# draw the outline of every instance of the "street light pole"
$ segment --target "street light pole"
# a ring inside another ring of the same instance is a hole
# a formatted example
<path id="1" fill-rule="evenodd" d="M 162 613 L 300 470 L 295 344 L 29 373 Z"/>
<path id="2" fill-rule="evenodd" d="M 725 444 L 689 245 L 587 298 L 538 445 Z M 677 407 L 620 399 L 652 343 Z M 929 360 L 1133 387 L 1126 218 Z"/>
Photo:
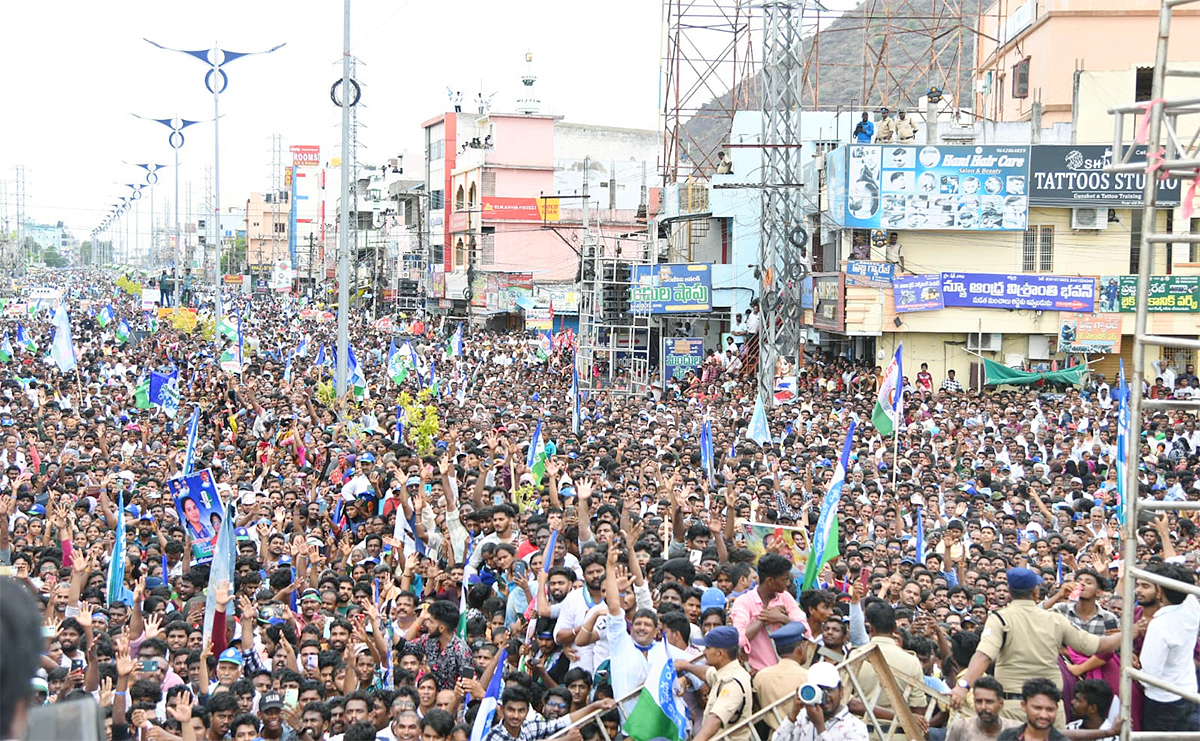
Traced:
<path id="1" fill-rule="evenodd" d="M 338 288 L 337 343 L 337 364 L 335 370 L 335 394 L 340 399 L 347 389 L 349 354 L 348 325 L 349 297 L 349 165 L 350 108 L 351 104 L 350 75 L 350 25 L 351 15 L 350 0 L 344 0 L 343 52 L 341 90 L 341 154 L 340 173 L 341 183 L 339 233 Z"/>
<path id="2" fill-rule="evenodd" d="M 263 52 L 235 52 L 222 50 L 216 42 L 210 50 L 186 50 L 169 48 L 145 38 L 149 44 L 161 49 L 187 54 L 204 62 L 210 68 L 205 76 L 205 86 L 213 94 L 214 106 L 214 197 L 213 212 L 215 241 L 214 242 L 215 256 L 213 277 L 215 321 L 219 323 L 223 315 L 221 287 L 222 283 L 220 256 L 221 248 L 220 197 L 219 96 L 227 87 L 228 77 L 222 66 L 239 58 L 255 54 L 267 54 L 275 51 L 285 45 L 281 43 Z"/>

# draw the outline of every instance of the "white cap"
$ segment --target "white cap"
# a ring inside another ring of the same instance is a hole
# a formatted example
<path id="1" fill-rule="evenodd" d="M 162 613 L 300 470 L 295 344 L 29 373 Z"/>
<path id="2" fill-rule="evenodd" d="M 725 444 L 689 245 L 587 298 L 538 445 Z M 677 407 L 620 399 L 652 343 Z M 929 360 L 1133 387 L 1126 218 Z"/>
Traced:
<path id="1" fill-rule="evenodd" d="M 827 688 L 835 688 L 839 686 L 841 681 L 837 668 L 831 663 L 822 661 L 815 664 L 810 667 L 808 673 L 808 683 Z"/>

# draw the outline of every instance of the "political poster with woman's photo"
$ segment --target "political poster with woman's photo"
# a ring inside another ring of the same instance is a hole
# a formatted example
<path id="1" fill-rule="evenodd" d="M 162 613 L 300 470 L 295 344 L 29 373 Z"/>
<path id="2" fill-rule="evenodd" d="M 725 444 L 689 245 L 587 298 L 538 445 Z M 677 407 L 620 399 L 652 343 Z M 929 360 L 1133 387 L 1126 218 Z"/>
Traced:
<path id="1" fill-rule="evenodd" d="M 171 479 L 167 483 L 167 488 L 171 495 L 180 522 L 191 542 L 193 562 L 197 564 L 211 563 L 213 547 L 220 529 L 225 511 L 216 488 L 211 470 L 205 469 L 190 475 Z"/>
<path id="2" fill-rule="evenodd" d="M 747 522 L 742 525 L 742 531 L 746 547 L 755 555 L 755 562 L 765 553 L 774 553 L 785 557 L 795 564 L 802 565 L 806 563 L 809 554 L 810 544 L 807 533 L 803 528 L 780 526 L 767 523 Z"/>

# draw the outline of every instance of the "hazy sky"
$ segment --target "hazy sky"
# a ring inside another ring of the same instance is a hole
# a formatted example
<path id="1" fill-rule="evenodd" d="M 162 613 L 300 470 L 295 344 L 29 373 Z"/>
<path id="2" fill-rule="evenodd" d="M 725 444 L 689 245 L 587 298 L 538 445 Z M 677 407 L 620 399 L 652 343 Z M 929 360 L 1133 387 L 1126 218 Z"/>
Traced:
<path id="1" fill-rule="evenodd" d="M 203 83 L 204 66 L 198 59 L 153 48 L 142 37 L 176 48 L 203 49 L 218 41 L 225 50 L 250 51 L 288 43 L 272 55 L 240 59 L 229 66 L 230 84 L 221 101 L 221 184 L 223 205 L 244 202 L 248 192 L 265 190 L 270 174 L 271 134 L 281 134 L 287 144 L 320 144 L 326 157 L 340 145 L 340 111 L 330 103 L 329 87 L 340 74 L 343 4 L 337 0 L 208 0 L 201 2 L 126 0 L 21 3 L 5 1 L 0 4 L 0 94 L 5 112 L 0 117 L 0 175 L 13 199 L 14 164 L 26 166 L 26 211 L 37 220 L 65 220 L 84 238 L 127 190 L 120 183 L 141 181 L 142 172 L 121 162 L 173 161 L 165 127 L 129 115 L 211 119 L 214 105 Z M 527 49 L 533 51 L 543 109 L 576 121 L 657 129 L 660 7 L 658 0 L 503 0 L 353 0 L 352 51 L 362 62 L 358 77 L 364 85 L 360 160 L 376 164 L 405 151 L 408 172 L 417 173 L 421 158 L 421 122 L 447 109 L 447 86 L 463 90 L 465 99 L 480 91 L 495 93 L 494 110 L 513 110 Z M 193 203 L 203 200 L 203 168 L 213 162 L 212 124 L 189 127 L 181 155 L 180 183 L 193 182 Z M 159 205 L 174 187 L 171 173 L 163 174 L 155 201 Z M 148 232 L 149 206 L 143 201 L 141 223 Z"/>
<path id="2" fill-rule="evenodd" d="M 122 183 L 143 181 L 143 172 L 122 162 L 173 162 L 165 126 L 132 117 L 212 119 L 213 103 L 202 82 L 206 66 L 192 57 L 153 48 L 143 37 L 174 48 L 255 51 L 286 42 L 286 46 L 270 55 L 239 59 L 229 66 L 230 84 L 221 98 L 221 193 L 223 206 L 243 204 L 249 192 L 267 190 L 271 168 L 271 135 L 282 134 L 285 164 L 288 144 L 319 144 L 326 159 L 340 146 L 340 112 L 329 100 L 330 85 L 341 75 L 342 3 L 338 0 L 62 0 L 58 2 L 0 1 L 0 100 L 0 180 L 8 180 L 9 220 L 14 220 L 14 164 L 26 167 L 26 212 L 37 221 L 64 221 L 83 239 L 127 190 Z M 358 76 L 363 88 L 359 162 L 379 164 L 400 153 L 406 154 L 406 174 L 418 175 L 423 157 L 420 123 L 448 109 L 447 86 L 463 90 L 465 106 L 476 92 L 495 93 L 494 110 L 513 111 L 527 50 L 534 52 L 537 89 L 545 112 L 562 115 L 571 121 L 659 130 L 660 60 L 664 51 L 661 0 L 353 0 L 352 51 L 361 61 Z M 213 125 L 205 123 L 188 128 L 180 164 L 181 202 L 191 181 L 196 212 L 204 198 L 204 167 L 213 163 Z M 167 170 L 162 176 L 154 202 L 160 207 L 173 189 L 173 175 Z M 149 205 L 141 202 L 141 231 L 149 233 Z M 826 6 L 853 6 L 857 0 L 831 0 Z"/>

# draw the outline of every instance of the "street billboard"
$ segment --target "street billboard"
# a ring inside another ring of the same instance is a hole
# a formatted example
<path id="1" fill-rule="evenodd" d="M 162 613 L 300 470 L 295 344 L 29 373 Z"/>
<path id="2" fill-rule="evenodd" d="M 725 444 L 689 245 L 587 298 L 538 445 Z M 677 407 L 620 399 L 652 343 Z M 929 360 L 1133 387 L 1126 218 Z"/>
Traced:
<path id="1" fill-rule="evenodd" d="M 846 227 L 866 229 L 984 231 L 1024 230 L 1027 224 L 1030 147 L 1026 146 L 929 146 L 852 144 L 830 155 L 830 200 L 836 218 Z"/>
<path id="2" fill-rule="evenodd" d="M 483 220 L 497 220 L 551 222 L 559 222 L 559 199 L 553 198 L 517 197 L 506 197 L 484 196 L 481 200 L 482 216 Z"/>
<path id="3" fill-rule="evenodd" d="M 1115 354 L 1120 352 L 1122 321 L 1119 314 L 1104 313 L 1102 314 L 1076 314 L 1064 316 L 1060 323 L 1058 351 L 1063 353 L 1086 354 Z"/>
<path id="4" fill-rule="evenodd" d="M 683 378 L 689 370 L 694 371 L 699 375 L 704 358 L 704 340 L 700 338 L 664 338 L 662 345 L 662 377 L 664 390 L 671 380 L 677 378 Z"/>
<path id="5" fill-rule="evenodd" d="M 893 278 L 893 287 L 894 309 L 896 313 L 938 310 L 944 308 L 940 273 L 924 275 L 902 276 Z"/>
<path id="6" fill-rule="evenodd" d="M 942 272 L 942 288 L 945 307 L 990 308 L 1043 311 L 1059 311 L 1093 313 L 1096 307 L 1096 278 L 1083 277 L 1019 274 L 959 273 Z"/>
<path id="7" fill-rule="evenodd" d="M 1140 207 L 1143 203 L 1146 173 L 1108 173 L 1103 170 L 1112 163 L 1112 147 L 1108 145 L 1037 145 L 1032 148 L 1029 195 L 1030 205 L 1057 207 Z M 1159 182 L 1157 200 L 1159 206 L 1177 206 L 1180 202 L 1180 182 L 1176 178 Z M 1146 146 L 1135 147 L 1133 161 L 1145 160 Z"/>
<path id="8" fill-rule="evenodd" d="M 1147 297 L 1148 311 L 1155 313 L 1191 313 L 1200 311 L 1200 276 L 1150 276 L 1149 292 Z M 1101 312 L 1135 312 L 1137 307 L 1137 276 L 1129 275 L 1110 276 L 1101 276 L 1099 302 Z"/>
<path id="9" fill-rule="evenodd" d="M 635 313 L 666 314 L 684 314 L 708 312 L 712 310 L 712 265 L 708 263 L 680 263 L 676 264 L 634 265 L 632 270 L 631 311 Z"/>

